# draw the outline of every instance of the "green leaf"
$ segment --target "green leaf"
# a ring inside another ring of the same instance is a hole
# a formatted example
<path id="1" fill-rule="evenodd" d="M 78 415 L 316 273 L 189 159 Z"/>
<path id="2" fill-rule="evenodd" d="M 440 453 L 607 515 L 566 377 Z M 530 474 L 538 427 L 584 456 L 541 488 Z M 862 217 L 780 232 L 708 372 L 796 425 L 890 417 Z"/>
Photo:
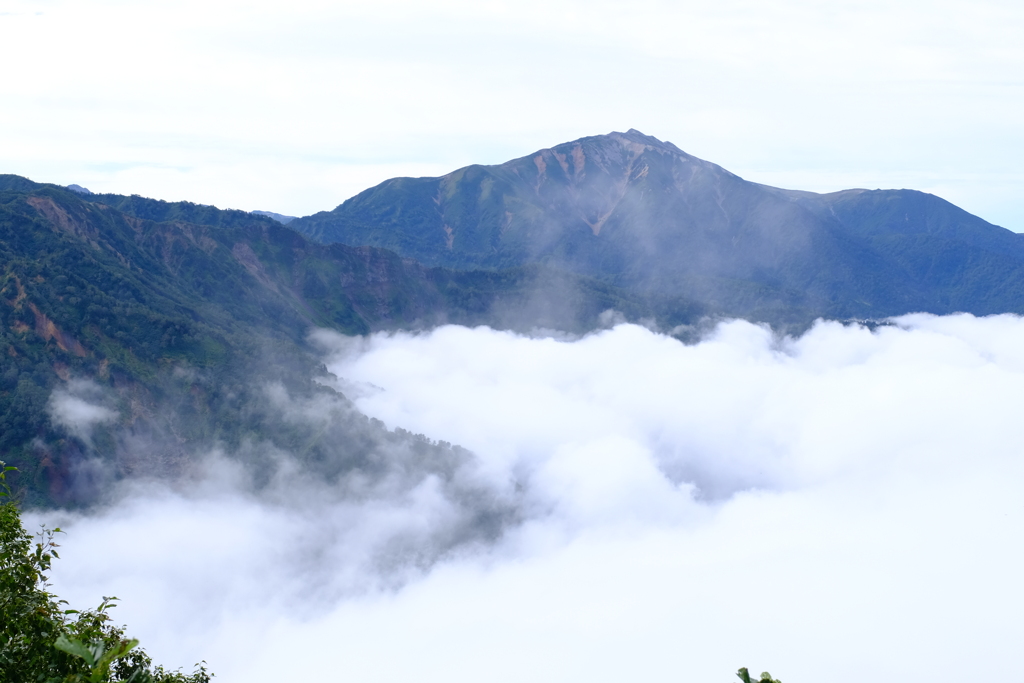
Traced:
<path id="1" fill-rule="evenodd" d="M 104 673 L 109 669 L 110 664 L 114 661 L 123 657 L 140 643 L 136 638 L 129 641 L 124 641 L 114 646 L 109 649 L 99 657 L 96 667 Z"/>
<path id="2" fill-rule="evenodd" d="M 67 653 L 85 660 L 90 668 L 94 667 L 96 663 L 96 659 L 90 649 L 83 643 L 75 639 L 68 639 L 65 635 L 61 634 L 54 643 L 54 647 Z"/>

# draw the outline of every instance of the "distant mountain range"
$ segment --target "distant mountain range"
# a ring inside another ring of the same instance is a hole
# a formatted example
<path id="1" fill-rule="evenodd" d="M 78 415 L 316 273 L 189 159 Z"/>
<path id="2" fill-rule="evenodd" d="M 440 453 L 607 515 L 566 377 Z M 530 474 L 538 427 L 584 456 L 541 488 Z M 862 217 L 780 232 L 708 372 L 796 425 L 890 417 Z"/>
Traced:
<path id="1" fill-rule="evenodd" d="M 259 210 L 251 211 L 252 214 L 264 216 L 274 219 L 283 224 L 287 225 L 297 217 L 289 216 L 273 212 Z"/>
<path id="2" fill-rule="evenodd" d="M 882 317 L 914 311 L 991 313 L 1024 311 L 1024 237 L 988 223 L 935 196 L 910 190 L 849 190 L 828 194 L 784 190 L 749 182 L 712 163 L 691 156 L 671 144 L 632 130 L 576 140 L 495 166 L 469 166 L 438 178 L 394 178 L 355 196 L 333 210 L 294 220 L 290 227 L 320 242 L 379 246 L 429 265 L 462 269 L 501 268 L 537 263 L 599 279 L 626 290 L 686 297 L 716 312 L 776 322 L 817 317 Z"/>
<path id="3" fill-rule="evenodd" d="M 0 459 L 18 466 L 30 502 L 43 505 L 87 503 L 100 494 L 107 476 L 178 471 L 201 448 L 241 452 L 257 442 L 300 454 L 313 466 L 340 472 L 384 441 L 405 438 L 355 416 L 332 437 L 288 421 L 266 396 L 269 383 L 310 401 L 328 391 L 316 378 L 324 372 L 306 337 L 314 326 L 354 335 L 380 330 L 422 329 L 448 322 L 523 330 L 543 328 L 582 333 L 622 318 L 644 322 L 679 336 L 693 335 L 703 322 L 732 314 L 797 331 L 817 317 L 874 318 L 910 312 L 1024 313 L 1024 237 L 985 222 L 932 195 L 908 190 L 852 190 L 822 195 L 757 185 L 633 130 L 577 140 L 496 166 L 469 166 L 440 178 L 394 178 L 355 196 L 332 211 L 295 219 L 268 212 L 243 212 L 37 183 L 15 175 L 0 176 Z M 118 417 L 87 434 L 53 419 L 53 392 L 85 391 Z"/>

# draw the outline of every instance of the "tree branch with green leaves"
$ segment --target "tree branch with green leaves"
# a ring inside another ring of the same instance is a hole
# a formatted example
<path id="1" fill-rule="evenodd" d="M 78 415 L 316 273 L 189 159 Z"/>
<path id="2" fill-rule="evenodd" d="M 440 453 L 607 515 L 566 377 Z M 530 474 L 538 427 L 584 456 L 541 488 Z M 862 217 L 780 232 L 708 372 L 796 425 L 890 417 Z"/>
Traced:
<path id="1" fill-rule="evenodd" d="M 210 683 L 211 676 L 200 663 L 191 675 L 154 666 L 151 659 L 138 645 L 138 640 L 126 638 L 122 628 L 112 625 L 108 610 L 116 604 L 116 598 L 105 598 L 96 609 L 81 611 L 67 608 L 67 603 L 49 591 L 48 575 L 54 559 L 59 559 L 55 539 L 60 529 L 42 529 L 36 542 L 23 527 L 19 510 L 7 481 L 7 474 L 15 469 L 0 462 L 0 683 Z"/>

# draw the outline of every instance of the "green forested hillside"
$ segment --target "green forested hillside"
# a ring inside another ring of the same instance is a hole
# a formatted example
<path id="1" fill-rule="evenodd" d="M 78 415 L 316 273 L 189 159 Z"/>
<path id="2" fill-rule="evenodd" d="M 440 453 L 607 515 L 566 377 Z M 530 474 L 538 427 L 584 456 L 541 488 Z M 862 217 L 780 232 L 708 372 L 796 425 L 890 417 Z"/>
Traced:
<path id="1" fill-rule="evenodd" d="M 296 395 L 312 396 L 329 390 L 313 382 L 320 366 L 305 337 L 315 325 L 352 335 L 387 329 L 415 329 L 449 321 L 519 328 L 542 326 L 581 330 L 593 329 L 601 312 L 613 307 L 636 318 L 657 318 L 669 326 L 693 321 L 703 310 L 683 300 L 630 296 L 606 284 L 531 265 L 504 271 L 462 272 L 426 267 L 379 248 L 315 244 L 270 218 L 194 205 L 106 195 L 81 195 L 7 175 L 1 181 L 0 206 L 0 458 L 19 467 L 20 483 L 34 502 L 51 504 L 90 499 L 103 489 L 108 479 L 129 472 L 167 473 L 183 468 L 196 445 L 238 447 L 247 441 L 264 441 L 323 460 L 307 428 L 285 423 L 264 393 L 268 383 L 277 383 Z M 72 388 L 118 416 L 116 420 L 100 423 L 85 437 L 53 417 L 53 396 Z M 378 430 L 370 441 L 391 438 Z"/>

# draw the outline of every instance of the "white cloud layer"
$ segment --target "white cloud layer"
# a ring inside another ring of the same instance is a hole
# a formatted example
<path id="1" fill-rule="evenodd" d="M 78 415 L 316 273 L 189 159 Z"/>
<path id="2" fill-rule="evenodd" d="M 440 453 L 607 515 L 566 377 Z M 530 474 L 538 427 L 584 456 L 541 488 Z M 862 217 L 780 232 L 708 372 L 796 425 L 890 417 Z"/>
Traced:
<path id="1" fill-rule="evenodd" d="M 296 479 L 257 499 L 232 467 L 214 458 L 203 482 L 185 493 L 136 488 L 103 514 L 59 520 L 69 532 L 54 576 L 56 592 L 79 606 L 113 593 L 124 599 L 116 614 L 159 660 L 187 665 L 204 656 L 223 681 L 725 681 L 739 665 L 769 671 L 787 683 L 928 680 L 992 680 L 1018 667 L 1016 648 L 1022 639 L 1024 487 L 1024 319 L 912 315 L 875 330 L 821 323 L 799 339 L 781 339 L 745 321 L 721 324 L 703 343 L 689 346 L 637 326 L 623 325 L 573 341 L 524 337 L 483 328 L 444 327 L 424 334 L 376 335 L 360 342 L 321 332 L 330 368 L 362 411 L 389 424 L 463 445 L 478 456 L 463 472 L 496 499 L 516 501 L 521 520 L 493 545 L 464 547 L 431 566 L 390 568 L 361 560 L 397 538 L 411 544 L 444 532 L 457 512 L 440 487 L 359 497 L 336 496 Z"/>
<path id="2" fill-rule="evenodd" d="M 636 127 L 758 182 L 823 192 L 854 187 L 906 187 L 932 191 L 995 223 L 1024 232 L 1024 205 L 1020 200 L 1024 69 L 1024 5 L 1007 0 L 873 1 L 810 2 L 806 0 L 697 2 L 560 0 L 388 2 L 182 0 L 169 3 L 127 3 L 120 0 L 8 0 L 0 4 L 0 59 L 10 65 L 0 97 L 0 171 L 110 191 L 301 215 L 332 208 L 350 195 L 394 175 L 436 175 L 469 163 L 496 163 L 577 137 Z"/>

